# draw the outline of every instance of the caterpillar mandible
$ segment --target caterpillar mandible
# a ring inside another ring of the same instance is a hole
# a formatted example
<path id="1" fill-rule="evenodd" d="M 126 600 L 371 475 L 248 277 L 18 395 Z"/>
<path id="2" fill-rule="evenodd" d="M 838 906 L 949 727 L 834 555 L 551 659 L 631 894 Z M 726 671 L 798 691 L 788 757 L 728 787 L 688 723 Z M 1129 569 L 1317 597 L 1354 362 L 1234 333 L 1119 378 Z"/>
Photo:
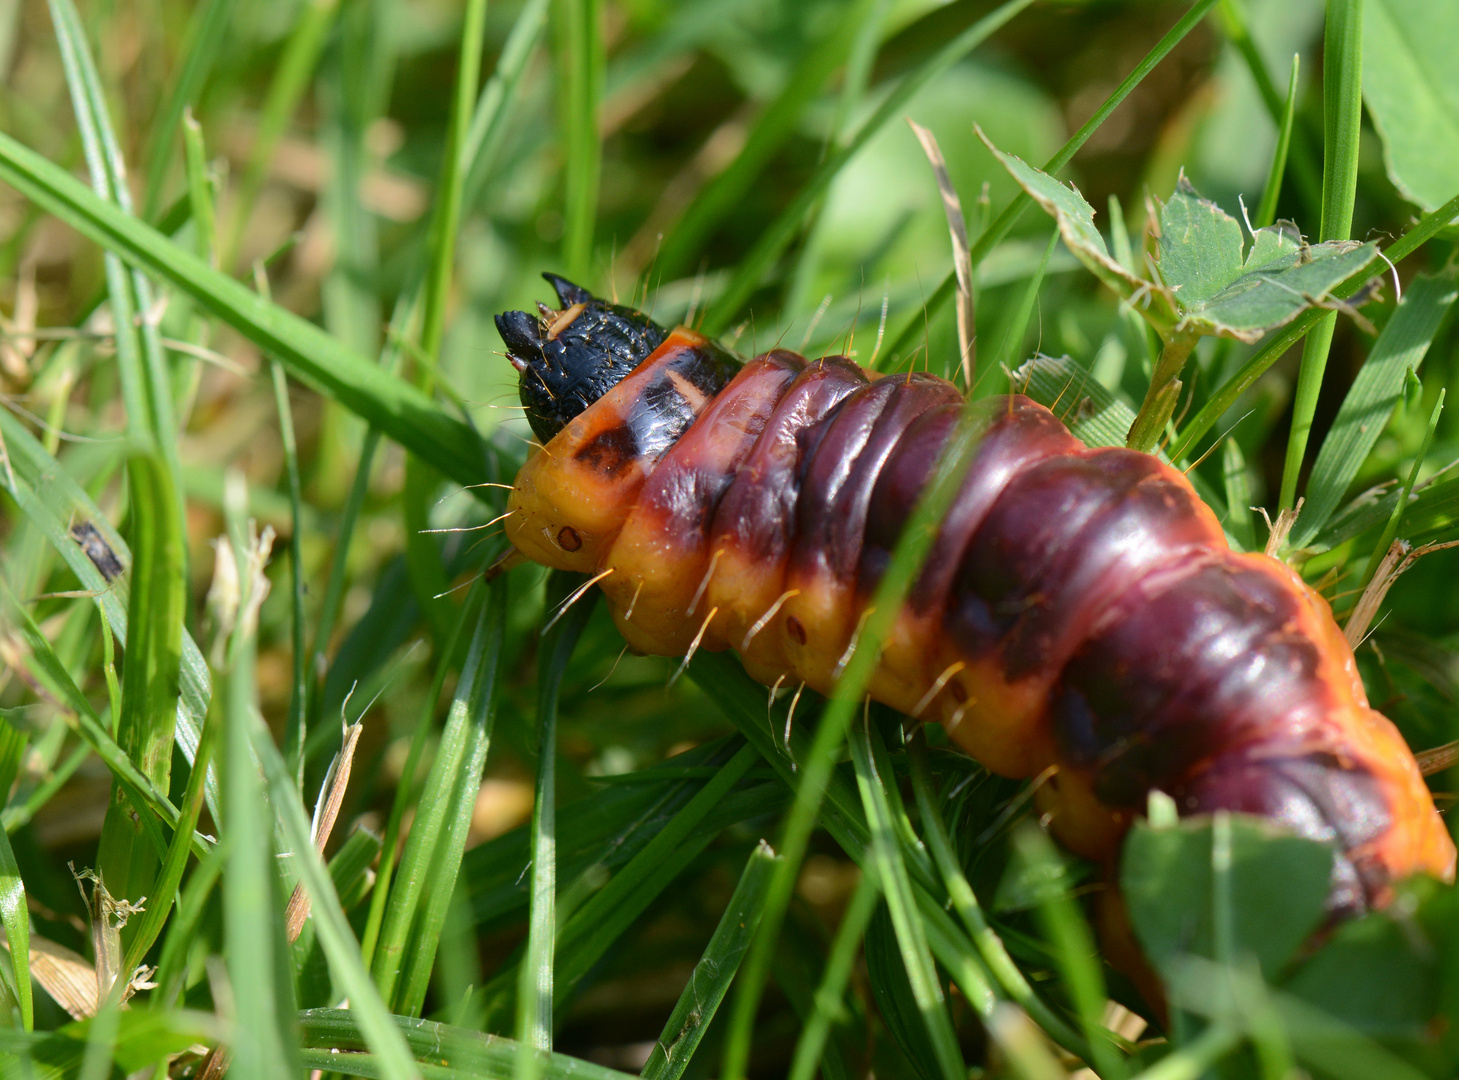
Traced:
<path id="1" fill-rule="evenodd" d="M 941 721 L 955 743 L 992 771 L 1014 778 L 1052 773 L 1036 795 L 1055 835 L 1074 853 L 1110 866 L 1129 825 L 1155 788 L 1171 796 L 1182 816 L 1226 809 L 1257 815 L 1336 848 L 1329 909 L 1342 916 L 1385 905 L 1396 880 L 1419 872 L 1453 880 L 1456 852 L 1410 750 L 1392 723 L 1369 707 L 1353 656 L 1325 601 L 1277 558 L 1231 551 L 1217 520 L 1183 474 L 1150 455 L 1123 448 L 1085 448 L 1048 409 L 1016 393 L 983 403 L 978 450 L 880 658 L 870 696 L 911 716 Z M 521 468 L 509 499 L 508 537 L 520 555 L 550 567 L 593 574 L 627 643 L 643 653 L 681 657 L 693 649 L 737 649 L 748 672 L 767 686 L 786 679 L 830 692 L 867 603 L 964 403 L 953 384 L 926 374 L 875 377 L 842 356 L 809 360 L 780 348 L 743 362 L 688 328 L 667 329 L 549 273 L 562 307 L 497 316 L 530 424 L 543 445 Z"/>

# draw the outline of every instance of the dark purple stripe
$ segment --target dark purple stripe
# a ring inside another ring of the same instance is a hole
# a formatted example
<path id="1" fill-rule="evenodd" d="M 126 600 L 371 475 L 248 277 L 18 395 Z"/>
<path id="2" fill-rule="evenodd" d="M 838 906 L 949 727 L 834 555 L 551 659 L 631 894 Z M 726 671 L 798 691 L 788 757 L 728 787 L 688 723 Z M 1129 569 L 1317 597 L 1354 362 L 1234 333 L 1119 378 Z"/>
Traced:
<path id="1" fill-rule="evenodd" d="M 796 516 L 803 437 L 808 429 L 868 381 L 859 367 L 842 358 L 828 358 L 810 363 L 782 395 L 752 450 L 721 499 L 711 531 L 715 548 L 726 542 L 749 555 L 773 564 L 785 556 L 791 545 Z"/>

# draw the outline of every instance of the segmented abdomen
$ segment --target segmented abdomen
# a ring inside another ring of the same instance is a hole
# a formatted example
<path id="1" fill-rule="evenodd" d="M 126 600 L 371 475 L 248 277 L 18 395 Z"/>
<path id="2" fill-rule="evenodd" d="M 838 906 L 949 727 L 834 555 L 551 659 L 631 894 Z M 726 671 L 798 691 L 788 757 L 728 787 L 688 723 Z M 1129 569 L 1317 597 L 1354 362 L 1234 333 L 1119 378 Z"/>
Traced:
<path id="1" fill-rule="evenodd" d="M 1057 836 L 1081 855 L 1109 861 L 1127 825 L 1156 787 L 1173 797 L 1182 814 L 1225 809 L 1255 813 L 1339 848 L 1332 906 L 1350 911 L 1385 902 L 1393 880 L 1418 871 L 1452 878 L 1456 853 L 1410 751 L 1392 724 L 1368 706 L 1352 655 L 1325 602 L 1275 558 L 1230 551 L 1218 522 L 1181 474 L 1148 454 L 1081 445 L 1047 409 L 1018 395 L 984 402 L 977 454 L 881 656 L 870 690 L 874 697 L 909 714 L 943 722 L 956 742 L 992 770 L 1012 777 L 1047 775 L 1038 796 Z M 735 648 L 757 680 L 832 690 L 878 579 L 963 405 L 953 385 L 925 374 L 872 379 L 844 357 L 813 361 L 779 350 L 738 369 L 706 340 L 681 328 L 619 384 L 559 432 L 522 470 L 513 493 L 508 535 L 525 555 L 549 565 L 596 574 L 625 639 L 642 652 L 681 656 L 692 648 Z"/>

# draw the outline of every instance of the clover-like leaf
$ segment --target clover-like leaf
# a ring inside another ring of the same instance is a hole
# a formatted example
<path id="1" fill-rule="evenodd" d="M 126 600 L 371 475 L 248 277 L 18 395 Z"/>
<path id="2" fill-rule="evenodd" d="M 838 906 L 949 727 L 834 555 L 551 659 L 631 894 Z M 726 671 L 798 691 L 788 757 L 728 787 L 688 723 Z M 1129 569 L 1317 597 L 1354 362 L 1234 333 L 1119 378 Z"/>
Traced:
<path id="1" fill-rule="evenodd" d="M 1109 286 L 1127 300 L 1143 295 L 1142 313 L 1160 328 L 1169 328 L 1175 321 L 1174 306 L 1165 290 L 1156 283 L 1145 281 L 1113 257 L 1094 223 L 1094 210 L 1077 190 L 1015 156 L 998 150 L 981 129 L 975 126 L 976 133 L 1031 198 L 1055 219 L 1063 242 L 1079 260 Z"/>
<path id="2" fill-rule="evenodd" d="M 1288 322 L 1308 308 L 1333 303 L 1332 289 L 1377 259 L 1376 244 L 1341 240 L 1309 246 L 1291 223 L 1284 222 L 1255 231 L 1249 248 L 1245 248 L 1240 223 L 1211 201 L 1205 199 L 1182 177 L 1175 193 L 1160 210 L 1159 275 L 1172 294 L 1180 317 L 1177 332 L 1224 336 L 1251 343 Z"/>

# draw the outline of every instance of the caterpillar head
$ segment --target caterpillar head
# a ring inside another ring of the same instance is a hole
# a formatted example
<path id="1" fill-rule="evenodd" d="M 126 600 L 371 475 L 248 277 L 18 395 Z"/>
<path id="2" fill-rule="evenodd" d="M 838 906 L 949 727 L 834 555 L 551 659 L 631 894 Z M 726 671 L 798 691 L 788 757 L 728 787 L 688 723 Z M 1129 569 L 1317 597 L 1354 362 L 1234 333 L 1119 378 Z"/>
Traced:
<path id="1" fill-rule="evenodd" d="M 554 310 L 539 302 L 537 314 L 514 310 L 496 316 L 496 325 L 507 348 L 507 357 L 520 374 L 520 398 L 533 431 L 544 444 L 575 417 L 610 390 L 663 342 L 668 332 L 640 312 L 595 298 L 590 292 L 557 275 L 544 272 L 543 277 L 553 285 L 562 308 Z"/>

